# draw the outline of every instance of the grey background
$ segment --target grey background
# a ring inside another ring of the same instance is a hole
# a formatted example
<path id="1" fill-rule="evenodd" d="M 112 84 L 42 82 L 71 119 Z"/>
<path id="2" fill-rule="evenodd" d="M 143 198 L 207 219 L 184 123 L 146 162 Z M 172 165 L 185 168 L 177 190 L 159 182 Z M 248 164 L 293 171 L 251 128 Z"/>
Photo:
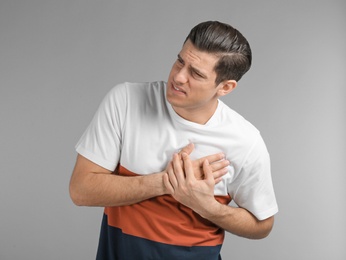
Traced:
<path id="1" fill-rule="evenodd" d="M 205 20 L 218 20 L 232 24 L 248 38 L 254 54 L 253 66 L 234 92 L 223 100 L 260 129 L 271 154 L 274 184 L 280 208 L 273 232 L 266 240 L 251 241 L 228 234 L 222 251 L 223 259 L 346 259 L 345 148 L 345 111 L 346 5 L 344 0 L 312 1 L 230 1 L 145 1 L 35 0 L 29 1 L 1 0 L 0 5 L 0 176 L 0 259 L 94 259 L 103 209 L 73 206 L 68 194 L 68 184 L 76 155 L 73 147 L 89 122 L 104 95 L 116 84 L 125 81 L 142 81 L 165 80 L 187 34 L 194 25 Z"/>

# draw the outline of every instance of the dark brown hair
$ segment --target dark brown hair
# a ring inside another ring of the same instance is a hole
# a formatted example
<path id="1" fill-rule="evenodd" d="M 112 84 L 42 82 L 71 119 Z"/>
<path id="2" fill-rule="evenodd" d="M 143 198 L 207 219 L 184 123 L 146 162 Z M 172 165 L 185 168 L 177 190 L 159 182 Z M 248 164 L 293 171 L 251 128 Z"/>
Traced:
<path id="1" fill-rule="evenodd" d="M 197 49 L 217 55 L 220 59 L 216 64 L 214 69 L 217 75 L 216 81 L 216 85 L 225 80 L 234 80 L 239 81 L 242 77 L 251 67 L 252 55 L 249 43 L 241 33 L 230 25 L 216 21 L 207 21 L 197 25 L 191 30 L 184 43 L 189 39 Z"/>

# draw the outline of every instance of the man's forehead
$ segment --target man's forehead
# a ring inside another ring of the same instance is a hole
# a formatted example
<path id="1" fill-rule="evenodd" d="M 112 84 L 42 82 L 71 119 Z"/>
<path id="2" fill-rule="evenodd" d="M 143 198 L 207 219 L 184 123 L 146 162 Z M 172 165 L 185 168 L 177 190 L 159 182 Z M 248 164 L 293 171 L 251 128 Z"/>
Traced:
<path id="1" fill-rule="evenodd" d="M 178 58 L 182 60 L 182 61 L 186 63 L 187 62 L 193 66 L 200 70 L 212 72 L 214 69 L 215 65 L 218 60 L 218 57 L 214 54 L 203 51 L 198 50 L 191 42 L 187 41 L 183 46 L 181 50 L 178 55 Z"/>

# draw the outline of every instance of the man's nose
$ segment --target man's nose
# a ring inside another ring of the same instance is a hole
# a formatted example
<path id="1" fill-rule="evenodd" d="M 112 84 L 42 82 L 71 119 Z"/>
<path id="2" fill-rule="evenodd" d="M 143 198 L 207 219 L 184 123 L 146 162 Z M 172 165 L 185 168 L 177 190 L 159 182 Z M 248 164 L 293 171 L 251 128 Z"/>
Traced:
<path id="1" fill-rule="evenodd" d="M 174 76 L 174 79 L 175 83 L 181 85 L 187 82 L 188 80 L 188 72 L 186 68 L 184 67 L 180 69 L 179 69 Z"/>

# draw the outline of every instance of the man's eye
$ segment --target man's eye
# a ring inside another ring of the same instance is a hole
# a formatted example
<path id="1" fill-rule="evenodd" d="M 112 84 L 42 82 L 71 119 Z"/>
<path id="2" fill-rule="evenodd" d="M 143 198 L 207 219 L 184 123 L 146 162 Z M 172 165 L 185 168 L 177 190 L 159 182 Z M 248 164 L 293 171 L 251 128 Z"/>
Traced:
<path id="1" fill-rule="evenodd" d="M 192 74 L 196 77 L 200 77 L 201 79 L 202 75 L 201 74 L 195 71 L 192 71 Z"/>

